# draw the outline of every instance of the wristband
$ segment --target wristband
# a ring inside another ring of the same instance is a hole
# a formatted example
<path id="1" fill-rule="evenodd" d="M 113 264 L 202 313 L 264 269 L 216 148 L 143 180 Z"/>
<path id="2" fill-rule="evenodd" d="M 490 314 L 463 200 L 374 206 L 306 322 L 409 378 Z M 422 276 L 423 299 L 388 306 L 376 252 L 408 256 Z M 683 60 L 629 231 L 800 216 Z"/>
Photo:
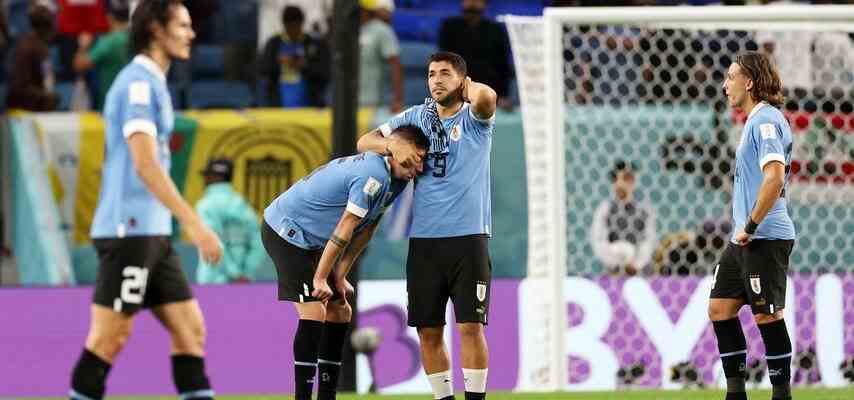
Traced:
<path id="1" fill-rule="evenodd" d="M 752 220 L 752 217 L 749 217 L 747 222 L 744 228 L 745 233 L 752 235 L 754 234 L 758 226 L 758 224 Z"/>

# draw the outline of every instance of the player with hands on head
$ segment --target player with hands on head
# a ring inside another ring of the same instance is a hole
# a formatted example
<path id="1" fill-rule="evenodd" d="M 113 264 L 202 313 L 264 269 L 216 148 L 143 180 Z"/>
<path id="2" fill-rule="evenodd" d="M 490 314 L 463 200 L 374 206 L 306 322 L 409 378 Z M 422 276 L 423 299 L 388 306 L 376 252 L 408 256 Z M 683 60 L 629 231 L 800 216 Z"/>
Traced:
<path id="1" fill-rule="evenodd" d="M 488 368 L 488 350 L 484 332 L 488 319 L 491 272 L 488 243 L 491 232 L 490 154 L 494 128 L 497 96 L 493 88 L 468 78 L 465 60 L 456 53 L 438 52 L 430 57 L 427 64 L 427 84 L 431 95 L 424 104 L 412 107 L 360 138 L 357 146 L 360 151 L 385 151 L 404 163 L 421 161 L 411 147 L 389 134 L 400 125 L 415 124 L 428 136 L 430 145 L 425 164 L 425 173 L 416 179 L 412 222 L 407 263 L 408 324 L 418 329 L 424 371 L 431 385 L 435 399 L 454 399 L 450 362 L 444 342 L 444 327 L 447 301 L 452 300 L 461 342 L 461 359 L 467 400 L 485 399 Z"/>
<path id="2" fill-rule="evenodd" d="M 416 149 L 409 164 L 405 166 L 392 157 L 370 152 L 335 159 L 316 169 L 276 198 L 265 210 L 262 241 L 278 272 L 278 300 L 293 302 L 300 319 L 293 342 L 296 400 L 310 400 L 316 372 L 322 378 L 318 386 L 318 400 L 335 400 L 344 343 L 352 312 L 346 296 L 353 293 L 353 287 L 346 278 L 353 264 L 370 241 L 384 212 L 412 179 L 422 171 L 422 164 L 414 161 L 425 154 L 428 142 L 418 127 L 409 125 L 397 127 L 390 136 Z"/>

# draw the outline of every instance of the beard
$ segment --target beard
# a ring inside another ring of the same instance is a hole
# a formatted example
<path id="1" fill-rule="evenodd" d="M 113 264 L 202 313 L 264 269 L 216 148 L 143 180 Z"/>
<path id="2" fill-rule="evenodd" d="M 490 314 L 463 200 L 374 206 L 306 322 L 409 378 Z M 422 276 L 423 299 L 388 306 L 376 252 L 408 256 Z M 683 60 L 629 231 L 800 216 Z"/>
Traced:
<path id="1" fill-rule="evenodd" d="M 458 102 L 463 102 L 462 93 L 462 82 L 457 88 L 453 90 L 448 92 L 444 97 L 440 98 L 433 98 L 437 103 L 444 107 L 450 106 Z"/>

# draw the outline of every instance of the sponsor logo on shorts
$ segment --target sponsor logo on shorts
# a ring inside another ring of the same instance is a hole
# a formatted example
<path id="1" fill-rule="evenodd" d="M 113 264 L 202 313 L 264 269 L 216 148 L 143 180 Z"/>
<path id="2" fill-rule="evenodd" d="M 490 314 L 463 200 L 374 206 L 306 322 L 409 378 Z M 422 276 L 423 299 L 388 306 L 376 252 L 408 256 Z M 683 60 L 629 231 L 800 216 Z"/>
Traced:
<path id="1" fill-rule="evenodd" d="M 759 276 L 754 274 L 755 275 L 750 275 L 749 279 L 751 290 L 756 294 L 760 294 L 761 292 L 761 285 L 760 278 Z"/>
<path id="2" fill-rule="evenodd" d="M 487 288 L 486 284 L 478 283 L 476 287 L 476 298 L 481 302 L 485 301 L 486 298 Z"/>

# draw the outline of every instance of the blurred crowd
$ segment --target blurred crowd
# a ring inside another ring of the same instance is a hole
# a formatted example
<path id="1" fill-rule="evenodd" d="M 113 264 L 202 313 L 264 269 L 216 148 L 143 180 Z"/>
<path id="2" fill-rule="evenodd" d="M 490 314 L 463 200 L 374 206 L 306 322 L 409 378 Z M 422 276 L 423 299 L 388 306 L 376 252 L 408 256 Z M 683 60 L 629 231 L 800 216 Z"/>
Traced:
<path id="1" fill-rule="evenodd" d="M 169 73 L 170 88 L 176 108 L 317 107 L 329 105 L 332 84 L 330 30 L 333 0 L 186 0 L 197 36 L 192 61 L 174 64 Z M 359 105 L 370 107 L 383 107 L 397 113 L 407 104 L 420 103 L 427 92 L 423 85 L 423 61 L 435 50 L 451 50 L 468 60 L 471 77 L 497 89 L 502 109 L 511 110 L 517 98 L 506 28 L 493 17 L 503 14 L 540 15 L 544 6 L 619 6 L 745 4 L 744 0 L 711 1 L 707 0 L 551 0 L 533 1 L 510 0 L 360 0 Z M 38 111 L 100 109 L 110 82 L 127 60 L 128 0 L 0 0 L 0 96 L 7 107 Z M 595 100 L 596 91 L 588 70 L 579 72 L 576 84 L 585 89 L 579 94 Z M 621 32 L 610 40 L 633 40 L 642 47 L 644 39 L 633 32 Z M 653 65 L 635 65 L 648 80 L 656 71 Z M 812 78 L 800 71 L 797 83 Z M 825 0 L 816 0 L 811 3 L 831 3 Z M 769 43 L 783 38 L 766 38 Z"/>

